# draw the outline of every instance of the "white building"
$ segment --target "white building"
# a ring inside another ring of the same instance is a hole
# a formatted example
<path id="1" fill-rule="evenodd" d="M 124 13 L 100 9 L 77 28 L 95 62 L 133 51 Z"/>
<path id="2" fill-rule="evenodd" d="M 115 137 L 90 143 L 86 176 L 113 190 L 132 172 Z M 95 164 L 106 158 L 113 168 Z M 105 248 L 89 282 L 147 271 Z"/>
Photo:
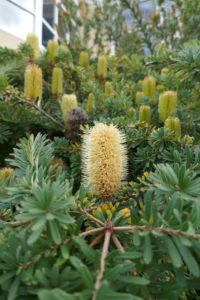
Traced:
<path id="1" fill-rule="evenodd" d="M 20 43 L 25 41 L 28 34 L 30 33 L 34 33 L 38 36 L 39 40 L 40 46 L 46 46 L 48 39 L 57 39 L 57 33 L 54 27 L 54 23 L 58 24 L 58 10 L 51 0 L 0 0 L 0 46 L 11 48 L 16 48 Z"/>

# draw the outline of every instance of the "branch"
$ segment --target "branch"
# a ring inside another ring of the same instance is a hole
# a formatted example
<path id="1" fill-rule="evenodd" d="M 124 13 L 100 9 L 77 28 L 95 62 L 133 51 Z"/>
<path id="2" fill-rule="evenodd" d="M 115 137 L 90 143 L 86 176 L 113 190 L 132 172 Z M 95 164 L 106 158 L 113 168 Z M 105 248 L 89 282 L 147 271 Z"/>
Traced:
<path id="1" fill-rule="evenodd" d="M 104 227 L 106 225 L 104 223 L 90 214 L 86 211 L 85 211 L 82 209 L 80 209 L 81 213 L 88 217 L 89 219 L 95 222 Z"/>
<path id="2" fill-rule="evenodd" d="M 42 109 L 29 100 L 23 99 L 22 99 L 18 97 L 17 99 L 20 101 L 25 103 L 34 108 L 49 119 L 61 128 L 64 129 L 65 129 L 65 126 L 59 122 L 46 112 Z"/>
<path id="3" fill-rule="evenodd" d="M 101 240 L 104 235 L 104 232 L 101 233 L 91 242 L 89 246 L 92 247 L 93 247 Z"/>
<path id="4" fill-rule="evenodd" d="M 24 220 L 26 221 L 23 221 L 9 222 L 5 224 L 14 228 L 16 228 L 20 226 L 22 226 L 30 224 L 31 221 L 29 220 Z"/>
<path id="5" fill-rule="evenodd" d="M 188 234 L 185 232 L 178 230 L 167 228 L 156 227 L 144 226 L 122 226 L 120 227 L 113 227 L 113 231 L 115 232 L 124 231 L 144 231 L 146 230 L 151 231 L 155 231 L 162 232 L 169 235 L 179 235 L 187 238 L 200 239 L 200 234 Z"/>
<path id="6" fill-rule="evenodd" d="M 110 241 L 111 234 L 111 230 L 109 230 L 105 232 L 104 244 L 103 245 L 100 264 L 100 269 L 97 275 L 95 285 L 95 291 L 94 291 L 92 300 L 95 300 L 96 298 L 96 294 L 100 286 L 102 278 L 103 278 L 105 268 L 106 258 L 108 252 Z"/>

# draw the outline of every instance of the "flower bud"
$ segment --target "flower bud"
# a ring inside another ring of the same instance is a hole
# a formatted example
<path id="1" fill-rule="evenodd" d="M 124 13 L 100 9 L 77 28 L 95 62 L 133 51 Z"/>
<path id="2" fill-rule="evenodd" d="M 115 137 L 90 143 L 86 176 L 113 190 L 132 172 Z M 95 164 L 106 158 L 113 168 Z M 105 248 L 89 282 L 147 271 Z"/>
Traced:
<path id="1" fill-rule="evenodd" d="M 181 136 L 181 127 L 179 118 L 170 116 L 165 120 L 164 129 L 170 129 L 173 133 L 174 131 L 175 137 L 177 137 Z"/>
<path id="2" fill-rule="evenodd" d="M 28 34 L 26 41 L 32 48 L 33 50 L 33 58 L 37 58 L 39 53 L 39 44 L 38 37 L 34 34 Z"/>
<path id="3" fill-rule="evenodd" d="M 135 101 L 138 106 L 141 104 L 141 98 L 145 96 L 144 95 L 143 92 L 139 91 L 136 93 L 136 96 Z"/>
<path id="4" fill-rule="evenodd" d="M 169 72 L 169 69 L 167 68 L 163 68 L 161 71 L 161 75 L 164 76 Z"/>
<path id="5" fill-rule="evenodd" d="M 167 91 L 160 95 L 159 100 L 158 111 L 159 109 L 159 117 L 160 121 L 164 122 L 167 118 L 169 116 L 175 111 L 177 103 L 177 93 L 173 91 Z"/>
<path id="6" fill-rule="evenodd" d="M 53 70 L 52 79 L 52 93 L 58 95 L 62 93 L 63 87 L 63 72 L 61 68 L 57 67 L 56 66 Z"/>
<path id="7" fill-rule="evenodd" d="M 143 92 L 145 97 L 148 97 L 152 99 L 155 99 L 156 89 L 156 82 L 154 77 L 153 76 L 149 76 L 145 78 L 143 82 Z"/>
<path id="8" fill-rule="evenodd" d="M 150 124 L 151 118 L 151 111 L 150 106 L 145 105 L 141 105 L 143 106 L 140 106 L 139 117 L 140 122 L 147 122 L 145 123 Z"/>
<path id="9" fill-rule="evenodd" d="M 92 112 L 94 108 L 95 102 L 95 98 L 93 94 L 91 92 L 88 97 L 87 106 L 87 110 L 89 113 L 93 113 Z"/>
<path id="10" fill-rule="evenodd" d="M 72 109 L 77 108 L 78 104 L 77 106 L 77 99 L 75 94 L 69 94 L 71 95 L 66 94 L 62 96 L 61 108 L 64 122 L 66 124 L 68 120 L 68 115 L 69 117 L 70 112 Z"/>
<path id="11" fill-rule="evenodd" d="M 88 68 L 89 62 L 89 56 L 87 52 L 82 51 L 80 54 L 80 64 L 81 66 L 86 68 L 87 66 Z"/>
<path id="12" fill-rule="evenodd" d="M 98 76 L 101 77 L 105 78 L 107 75 L 107 61 L 106 56 L 100 56 L 98 59 Z"/>
<path id="13" fill-rule="evenodd" d="M 53 62 L 54 60 L 54 58 L 58 50 L 58 45 L 57 41 L 51 40 L 48 41 L 47 50 L 47 59 L 49 62 Z"/>
<path id="14" fill-rule="evenodd" d="M 41 98 L 42 94 L 42 71 L 36 64 L 32 64 L 27 66 L 25 71 L 24 86 L 24 92 L 26 97 L 31 99 L 33 102 L 37 97 Z"/>

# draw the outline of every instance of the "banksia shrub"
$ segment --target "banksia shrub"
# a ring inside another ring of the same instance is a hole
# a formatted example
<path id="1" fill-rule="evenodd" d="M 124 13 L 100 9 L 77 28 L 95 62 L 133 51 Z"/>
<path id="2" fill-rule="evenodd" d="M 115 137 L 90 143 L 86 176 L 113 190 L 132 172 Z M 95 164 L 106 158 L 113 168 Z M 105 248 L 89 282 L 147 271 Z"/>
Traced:
<path id="1" fill-rule="evenodd" d="M 24 92 L 26 97 L 31 99 L 33 102 L 37 97 L 41 98 L 42 94 L 42 71 L 37 65 L 33 64 L 27 66 L 25 71 L 24 86 Z"/>
<path id="2" fill-rule="evenodd" d="M 156 82 L 154 77 L 153 76 L 150 76 L 146 77 L 143 81 L 143 92 L 145 97 L 150 97 L 151 99 L 155 99 L 156 91 Z"/>
<path id="3" fill-rule="evenodd" d="M 71 110 L 68 117 L 68 121 L 65 128 L 65 136 L 67 139 L 71 139 L 74 143 L 76 142 L 80 142 L 82 131 L 80 127 L 86 125 L 88 121 L 88 117 L 84 111 L 80 108 L 78 107 Z"/>
<path id="4" fill-rule="evenodd" d="M 61 68 L 57 67 L 56 66 L 53 70 L 52 79 L 52 93 L 58 95 L 61 93 L 62 93 L 63 87 L 63 72 Z"/>
<path id="5" fill-rule="evenodd" d="M 145 96 L 144 95 L 143 92 L 139 91 L 136 93 L 135 100 L 136 104 L 139 106 L 141 103 L 141 98 Z"/>
<path id="6" fill-rule="evenodd" d="M 37 58 L 39 53 L 39 44 L 38 37 L 34 34 L 28 34 L 26 41 L 32 48 L 33 50 L 33 56 L 31 57 L 36 58 Z"/>
<path id="7" fill-rule="evenodd" d="M 98 76 L 101 77 L 105 78 L 107 75 L 107 60 L 106 56 L 100 56 L 98 59 L 98 70 L 97 70 L 98 72 Z"/>
<path id="8" fill-rule="evenodd" d="M 108 82 L 108 80 L 105 84 L 105 97 L 108 98 L 112 96 L 112 82 Z"/>
<path id="9" fill-rule="evenodd" d="M 173 133 L 174 131 L 175 137 L 179 137 L 181 134 L 181 127 L 179 118 L 170 116 L 171 117 L 169 117 L 165 120 L 164 129 L 170 129 Z"/>
<path id="10" fill-rule="evenodd" d="M 91 92 L 88 97 L 87 106 L 87 110 L 90 114 L 93 110 L 95 105 L 95 98 L 93 94 Z"/>
<path id="11" fill-rule="evenodd" d="M 80 64 L 81 66 L 86 68 L 87 66 L 88 68 L 89 62 L 89 56 L 87 52 L 82 51 L 80 54 Z"/>
<path id="12" fill-rule="evenodd" d="M 103 198 L 107 198 L 117 193 L 123 180 L 124 180 L 126 176 L 127 166 L 127 161 L 126 148 L 124 144 L 125 140 L 124 136 L 120 132 L 115 126 L 111 125 L 107 125 L 102 123 L 99 123 L 93 127 L 88 134 L 85 134 L 83 144 L 82 156 L 83 168 L 83 172 L 84 176 L 83 181 L 86 185 L 92 183 L 91 189 L 93 193 L 102 197 Z"/>
<path id="13" fill-rule="evenodd" d="M 69 114 L 72 109 L 76 108 L 78 104 L 77 103 L 77 99 L 75 94 L 68 95 L 66 94 L 62 96 L 61 108 L 64 122 L 67 123 Z"/>
<path id="14" fill-rule="evenodd" d="M 57 41 L 51 40 L 48 41 L 47 50 L 47 58 L 49 62 L 53 62 L 54 60 L 54 58 L 58 50 L 58 45 Z"/>
<path id="15" fill-rule="evenodd" d="M 148 124 L 150 124 L 151 118 L 151 111 L 150 106 L 144 105 L 143 104 L 140 108 L 139 114 L 139 118 L 140 122 L 144 122 Z"/>
<path id="16" fill-rule="evenodd" d="M 175 111 L 177 103 L 177 93 L 173 91 L 167 91 L 160 95 L 159 100 L 158 111 L 159 109 L 159 117 L 160 121 L 164 122 L 167 118 L 169 116 Z"/>
<path id="17" fill-rule="evenodd" d="M 12 168 L 5 168 L 7 167 L 0 169 L 0 181 L 1 181 L 5 182 L 8 177 L 13 175 L 14 171 L 14 169 Z"/>

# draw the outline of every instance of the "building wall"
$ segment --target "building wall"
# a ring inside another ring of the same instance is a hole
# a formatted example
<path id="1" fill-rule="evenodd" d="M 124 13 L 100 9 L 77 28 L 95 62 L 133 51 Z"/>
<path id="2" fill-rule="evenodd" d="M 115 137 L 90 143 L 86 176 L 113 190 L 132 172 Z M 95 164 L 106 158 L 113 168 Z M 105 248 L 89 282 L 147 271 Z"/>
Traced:
<path id="1" fill-rule="evenodd" d="M 18 45 L 22 42 L 24 42 L 23 40 L 15 36 L 0 29 L 0 45 L 1 47 L 5 47 L 13 49 L 17 49 Z"/>

